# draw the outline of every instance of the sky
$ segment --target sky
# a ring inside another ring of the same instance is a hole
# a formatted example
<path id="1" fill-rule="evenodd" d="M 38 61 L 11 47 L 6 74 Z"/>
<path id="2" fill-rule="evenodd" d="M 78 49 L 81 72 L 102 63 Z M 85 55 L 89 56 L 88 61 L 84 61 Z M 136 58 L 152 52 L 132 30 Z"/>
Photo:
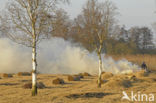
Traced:
<path id="1" fill-rule="evenodd" d="M 129 27 L 136 26 L 151 26 L 152 23 L 156 21 L 156 13 L 154 13 L 156 10 L 156 0 L 112 0 L 116 5 L 120 14 L 117 18 L 119 20 L 119 24 L 124 25 L 129 28 Z M 82 8 L 87 0 L 71 0 L 71 4 L 70 5 L 60 6 L 63 8 L 67 11 L 69 16 L 72 18 L 76 17 L 80 12 L 81 12 Z M 0 9 L 4 8 L 7 1 L 8 0 L 0 0 Z M 101 1 L 105 1 L 103 0 L 98 0 Z"/>
<path id="2" fill-rule="evenodd" d="M 151 27 L 151 24 L 154 22 L 156 22 L 156 0 L 112 0 L 116 5 L 120 14 L 117 18 L 120 21 L 118 22 L 120 25 L 124 25 L 128 28 L 132 27 L 133 26 L 147 26 Z M 71 1 L 70 5 L 67 5 L 67 4 L 64 6 L 61 5 L 60 8 L 64 8 L 68 13 L 68 15 L 72 18 L 76 17 L 82 10 L 82 8 L 86 2 L 88 0 L 71 0 Z M 4 8 L 7 1 L 8 0 L 0 0 L 0 9 Z M 105 0 L 99 0 L 100 2 Z"/>
<path id="3" fill-rule="evenodd" d="M 116 5 L 118 9 L 118 12 L 121 14 L 116 18 L 119 20 L 119 24 L 124 25 L 126 25 L 128 28 L 134 26 L 151 26 L 152 23 L 156 21 L 156 13 L 154 13 L 156 10 L 156 0 L 112 0 Z M 65 8 L 68 12 L 71 17 L 73 18 L 74 17 L 81 12 L 82 8 L 87 0 L 72 0 L 70 5 L 69 6 L 65 6 Z M 105 1 L 103 0 L 98 0 L 101 1 Z"/>

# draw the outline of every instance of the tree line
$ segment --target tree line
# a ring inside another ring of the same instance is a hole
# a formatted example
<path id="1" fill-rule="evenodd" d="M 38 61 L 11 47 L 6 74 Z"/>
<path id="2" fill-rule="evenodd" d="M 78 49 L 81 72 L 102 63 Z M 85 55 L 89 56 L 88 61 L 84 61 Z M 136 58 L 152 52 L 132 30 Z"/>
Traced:
<path id="1" fill-rule="evenodd" d="M 122 26 L 118 25 L 116 18 L 115 18 L 118 12 L 115 10 L 117 10 L 114 4 L 113 6 L 112 17 L 110 17 L 109 31 L 106 36 L 105 34 L 105 39 L 102 45 L 104 46 L 102 52 L 108 54 L 152 54 L 156 54 L 156 45 L 154 42 L 154 34 L 152 31 L 152 29 L 146 26 L 141 27 L 137 26 L 132 27 L 128 29 L 127 30 L 125 26 Z M 94 34 L 94 38 L 92 37 L 91 28 L 95 28 L 97 25 L 95 24 L 91 24 L 91 21 L 90 21 L 93 14 L 89 10 L 89 8 L 85 7 L 87 8 L 83 8 L 82 12 L 73 20 L 71 20 L 68 16 L 68 14 L 63 10 L 57 12 L 59 12 L 57 21 L 58 21 L 55 26 L 56 27 L 59 29 L 61 28 L 61 30 L 55 30 L 56 31 L 52 33 L 52 36 L 56 37 L 60 37 L 66 39 L 64 40 L 69 40 L 73 42 L 78 43 L 89 51 L 91 52 L 95 51 L 95 48 L 93 44 L 97 44 L 95 42 L 99 40 L 97 38 Z M 101 18 L 98 18 L 97 14 L 96 13 L 94 17 L 96 23 L 98 24 L 100 22 L 97 20 L 101 20 Z M 106 25 L 105 24 L 101 24 L 98 28 L 105 28 Z M 94 12 L 98 13 L 97 11 Z M 99 29 L 98 30 L 100 33 Z"/>

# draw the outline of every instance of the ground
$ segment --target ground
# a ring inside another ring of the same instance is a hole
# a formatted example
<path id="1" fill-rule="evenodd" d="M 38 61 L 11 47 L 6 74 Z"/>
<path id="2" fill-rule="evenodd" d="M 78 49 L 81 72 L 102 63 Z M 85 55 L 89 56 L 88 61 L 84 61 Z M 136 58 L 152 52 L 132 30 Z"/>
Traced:
<path id="1" fill-rule="evenodd" d="M 106 75 L 103 74 L 103 78 L 106 78 L 103 83 L 101 88 L 97 88 L 97 76 L 95 75 L 90 76 L 86 76 L 80 81 L 68 81 L 67 79 L 67 75 L 42 74 L 38 74 L 38 82 L 42 82 L 45 84 L 46 88 L 38 90 L 38 95 L 34 97 L 31 96 L 31 89 L 24 89 L 23 86 L 26 83 L 31 82 L 31 76 L 20 76 L 14 75 L 13 77 L 7 78 L 1 78 L 0 81 L 0 103 L 134 103 L 131 101 L 125 100 L 121 100 L 122 96 L 123 96 L 122 92 L 125 91 L 129 96 L 132 90 L 133 91 L 137 94 L 140 90 L 140 94 L 143 93 L 149 95 L 147 94 L 153 93 L 156 97 L 156 72 L 153 71 L 152 73 L 148 73 L 147 75 L 142 74 L 142 72 L 138 73 L 130 74 L 125 74 L 119 75 L 109 76 L 110 72 Z M 63 79 L 66 83 L 62 85 L 56 85 L 52 84 L 52 81 L 58 77 Z M 135 102 L 138 103 L 150 103 L 148 102 Z M 155 102 L 151 103 L 156 103 L 155 99 Z"/>

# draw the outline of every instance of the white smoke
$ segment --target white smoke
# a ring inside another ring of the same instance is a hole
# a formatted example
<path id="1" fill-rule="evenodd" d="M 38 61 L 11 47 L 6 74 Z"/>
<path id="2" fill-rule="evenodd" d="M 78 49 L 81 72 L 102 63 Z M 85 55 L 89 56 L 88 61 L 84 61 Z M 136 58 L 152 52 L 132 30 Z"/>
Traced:
<path id="1" fill-rule="evenodd" d="M 87 55 L 88 52 L 80 47 L 75 46 L 70 43 L 71 42 L 65 41 L 62 39 L 56 38 L 49 41 L 45 41 L 41 43 L 40 47 L 42 47 L 39 50 L 39 54 L 41 54 L 38 59 L 39 63 L 39 67 L 41 67 L 40 72 L 45 73 L 77 73 L 86 71 L 87 72 L 91 72 L 95 71 L 95 68 L 97 68 L 97 64 L 93 58 Z"/>
<path id="2" fill-rule="evenodd" d="M 3 38 L 4 39 L 0 39 L 0 73 L 13 73 L 21 71 L 22 73 L 22 71 L 26 71 L 30 70 L 31 64 L 31 62 L 32 58 L 31 60 L 30 55 L 31 51 L 30 51 L 25 48 L 23 48 L 23 47 L 11 42 L 10 40 Z"/>
<path id="3" fill-rule="evenodd" d="M 94 73 L 98 73 L 98 59 L 95 53 L 90 53 L 86 50 L 83 48 L 79 46 L 77 46 L 68 41 L 58 38 L 55 38 L 41 42 L 38 48 L 38 58 L 37 56 L 38 64 L 38 71 L 42 73 L 65 74 L 76 73 L 85 72 Z M 6 39 L 0 39 L 0 73 L 14 73 L 26 71 L 31 71 L 31 48 L 27 48 L 11 42 L 10 40 Z M 103 65 L 104 71 L 115 73 L 127 73 L 135 71 L 139 69 L 139 67 L 138 66 L 131 63 L 126 60 L 114 61 L 111 57 L 107 58 L 104 57 L 104 55 L 102 56 L 103 60 Z"/>
<path id="4" fill-rule="evenodd" d="M 105 71 L 108 71 L 116 74 L 119 73 L 130 73 L 135 72 L 141 69 L 140 68 L 138 65 L 132 63 L 125 59 L 119 60 L 120 61 L 115 61 L 110 57 L 106 59 L 104 57 L 104 63 L 103 61 Z"/>

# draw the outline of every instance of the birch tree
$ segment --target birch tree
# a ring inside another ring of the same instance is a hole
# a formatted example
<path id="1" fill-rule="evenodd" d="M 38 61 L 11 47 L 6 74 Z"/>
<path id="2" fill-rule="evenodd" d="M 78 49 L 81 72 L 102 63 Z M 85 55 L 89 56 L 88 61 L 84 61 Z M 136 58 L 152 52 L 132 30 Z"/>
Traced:
<path id="1" fill-rule="evenodd" d="M 83 9 L 82 13 L 75 19 L 75 23 L 77 31 L 76 31 L 79 36 L 80 34 L 80 38 L 85 39 L 85 42 L 89 44 L 90 46 L 94 47 L 94 49 L 96 52 L 99 58 L 99 70 L 98 83 L 98 87 L 101 87 L 101 83 L 102 65 L 102 59 L 101 55 L 104 48 L 104 41 L 107 39 L 109 32 L 114 24 L 115 22 L 115 15 L 117 14 L 115 5 L 111 2 L 107 0 L 105 2 L 101 3 L 100 3 L 96 0 L 88 0 L 88 1 Z"/>
<path id="2" fill-rule="evenodd" d="M 12 1 L 8 3 L 8 5 L 4 11 L 3 9 L 3 12 L 1 16 L 1 31 L 6 34 L 8 38 L 15 42 L 32 48 L 32 91 L 32 96 L 38 95 L 37 94 L 37 73 L 36 75 L 37 69 L 37 59 L 36 61 L 37 52 L 36 48 L 38 43 L 41 39 L 46 38 L 44 37 L 53 30 L 52 26 L 48 26 L 51 25 L 50 21 L 53 17 L 55 9 L 56 11 L 57 5 L 58 3 L 63 2 L 69 2 L 66 0 L 12 0 Z"/>

